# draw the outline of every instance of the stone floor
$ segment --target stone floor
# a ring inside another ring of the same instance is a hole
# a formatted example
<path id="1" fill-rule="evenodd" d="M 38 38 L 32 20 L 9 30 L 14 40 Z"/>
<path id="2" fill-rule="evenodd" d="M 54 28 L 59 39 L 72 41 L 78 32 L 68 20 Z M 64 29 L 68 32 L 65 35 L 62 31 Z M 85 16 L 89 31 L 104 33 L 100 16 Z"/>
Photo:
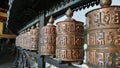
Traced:
<path id="1" fill-rule="evenodd" d="M 0 57 L 0 68 L 12 68 L 15 57 L 16 56 L 3 56 L 5 57 Z"/>

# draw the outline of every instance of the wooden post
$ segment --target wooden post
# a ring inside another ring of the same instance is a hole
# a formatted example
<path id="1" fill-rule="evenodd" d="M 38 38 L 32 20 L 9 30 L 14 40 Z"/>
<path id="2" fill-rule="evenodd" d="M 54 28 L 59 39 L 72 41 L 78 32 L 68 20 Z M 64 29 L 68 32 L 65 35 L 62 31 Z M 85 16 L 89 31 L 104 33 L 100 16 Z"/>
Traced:
<path id="1" fill-rule="evenodd" d="M 41 57 L 40 52 L 40 48 L 41 44 L 40 43 L 41 34 L 40 31 L 41 33 L 41 28 L 44 26 L 45 22 L 45 13 L 43 12 L 40 16 L 39 21 L 40 19 L 39 26 L 39 36 L 38 49 L 38 57 L 39 55 L 38 60 L 38 68 L 45 68 L 45 66 L 44 57 Z"/>

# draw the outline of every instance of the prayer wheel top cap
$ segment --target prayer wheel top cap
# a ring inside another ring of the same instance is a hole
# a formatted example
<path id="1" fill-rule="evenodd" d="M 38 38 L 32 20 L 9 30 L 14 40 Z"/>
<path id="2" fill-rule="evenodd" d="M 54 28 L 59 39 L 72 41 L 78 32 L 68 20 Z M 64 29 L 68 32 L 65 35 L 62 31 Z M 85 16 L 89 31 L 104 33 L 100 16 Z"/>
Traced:
<path id="1" fill-rule="evenodd" d="M 102 8 L 109 7 L 111 5 L 112 1 L 113 0 L 100 0 L 100 5 Z"/>
<path id="2" fill-rule="evenodd" d="M 53 24 L 54 22 L 54 20 L 52 16 L 51 16 L 49 20 L 49 23 Z"/>
<path id="3" fill-rule="evenodd" d="M 28 28 L 27 31 L 30 31 L 30 28 Z"/>
<path id="4" fill-rule="evenodd" d="M 38 24 L 37 22 L 36 27 L 39 27 L 39 23 Z"/>
<path id="5" fill-rule="evenodd" d="M 39 23 L 37 23 L 36 26 L 37 29 L 39 29 Z"/>
<path id="6" fill-rule="evenodd" d="M 72 18 L 73 14 L 73 12 L 69 7 L 67 11 L 66 10 L 66 15 L 67 17 L 64 22 L 67 21 L 72 21 L 82 23 L 84 22 L 78 21 L 76 21 L 76 20 Z"/>
<path id="7" fill-rule="evenodd" d="M 54 21 L 53 17 L 51 16 L 49 20 L 49 23 L 46 25 L 53 25 Z"/>
<path id="8" fill-rule="evenodd" d="M 73 11 L 69 8 L 66 12 L 66 16 L 67 18 L 63 21 L 58 22 L 57 24 L 61 23 L 65 24 L 63 23 L 72 23 L 70 22 L 75 23 L 82 23 L 82 24 L 84 23 L 80 21 L 76 21 L 73 17 L 72 19 L 73 13 Z"/>
<path id="9" fill-rule="evenodd" d="M 73 13 L 71 9 L 69 8 L 66 12 L 66 16 L 71 18 L 73 15 Z"/>
<path id="10" fill-rule="evenodd" d="M 66 12 L 67 19 L 64 20 L 67 21 L 74 21 L 76 20 L 72 19 L 73 13 L 71 9 L 69 8 Z"/>
<path id="11" fill-rule="evenodd" d="M 30 28 L 33 29 L 35 27 L 33 26 Z"/>

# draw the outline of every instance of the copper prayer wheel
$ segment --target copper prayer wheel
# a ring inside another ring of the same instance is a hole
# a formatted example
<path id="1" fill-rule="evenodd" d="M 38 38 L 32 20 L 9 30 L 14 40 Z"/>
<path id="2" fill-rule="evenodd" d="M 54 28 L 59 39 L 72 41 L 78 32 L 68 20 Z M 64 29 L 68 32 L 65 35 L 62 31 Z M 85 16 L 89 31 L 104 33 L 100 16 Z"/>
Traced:
<path id="1" fill-rule="evenodd" d="M 38 50 L 38 45 L 39 33 L 39 24 L 37 22 L 36 27 L 37 28 L 31 27 L 31 33 L 30 31 L 31 35 L 31 40 L 29 41 L 31 41 L 30 45 L 31 43 L 30 48 L 30 50 L 34 50 L 34 51 Z"/>
<path id="2" fill-rule="evenodd" d="M 24 48 L 24 43 L 25 37 L 24 39 L 25 35 L 24 37 L 26 31 L 27 30 L 23 31 L 21 38 L 21 47 Z"/>
<path id="3" fill-rule="evenodd" d="M 23 34 L 22 46 L 23 49 L 27 48 L 26 47 L 26 34 L 27 30 L 25 30 Z"/>
<path id="4" fill-rule="evenodd" d="M 31 41 L 30 40 L 31 34 L 30 33 L 30 29 L 28 28 L 26 35 L 26 40 L 25 38 L 26 42 L 26 48 L 24 49 L 30 49 L 30 46 L 28 46 L 32 43 L 30 43 Z"/>
<path id="5" fill-rule="evenodd" d="M 20 48 L 21 44 L 21 40 L 22 42 L 21 37 L 22 33 L 21 31 L 20 35 L 17 36 L 16 41 L 16 46 L 19 46 Z"/>
<path id="6" fill-rule="evenodd" d="M 81 62 L 83 61 L 84 53 L 83 46 L 84 42 L 83 35 L 84 28 L 83 27 L 83 23 L 75 20 L 72 18 L 73 14 L 73 13 L 69 8 L 66 13 L 67 17 L 67 19 L 65 19 L 65 21 L 58 22 L 56 28 L 57 33 L 56 44 L 56 58 L 57 58 L 62 61 L 71 62 Z"/>
<path id="7" fill-rule="evenodd" d="M 29 31 L 25 30 L 23 42 L 23 48 L 26 49 L 27 47 L 27 32 Z"/>
<path id="8" fill-rule="evenodd" d="M 18 46 L 19 46 L 19 43 L 18 39 L 19 41 L 19 36 L 17 36 L 15 41 L 15 45 Z"/>
<path id="9" fill-rule="evenodd" d="M 53 25 L 54 21 L 52 17 L 49 19 L 49 23 L 46 25 L 48 26 L 44 26 L 41 31 L 42 38 L 41 39 L 41 50 L 40 48 L 41 55 L 43 55 L 48 56 L 46 55 L 51 56 L 55 55 L 56 41 L 56 26 Z"/>
<path id="10" fill-rule="evenodd" d="M 26 43 L 22 41 L 25 41 L 24 38 L 25 31 L 24 31 L 20 33 L 21 34 L 17 36 L 16 39 L 16 46 L 18 46 L 24 48 L 25 45 L 23 44 Z"/>
<path id="11" fill-rule="evenodd" d="M 30 42 L 29 45 L 29 50 L 32 50 L 33 46 L 33 42 L 32 44 L 33 40 L 32 42 L 33 38 L 34 26 L 31 26 L 30 32 L 29 41 Z"/>
<path id="12" fill-rule="evenodd" d="M 105 7 L 103 8 L 96 9 L 91 11 L 86 14 L 87 20 L 87 42 L 88 46 L 87 55 L 87 61 L 90 66 L 90 68 L 100 68 L 98 67 L 107 68 L 119 68 L 120 66 L 120 6 L 111 6 L 107 5 L 107 7 L 103 6 L 106 5 L 106 2 L 105 2 L 101 2 L 106 0 L 101 0 L 100 3 L 102 3 L 102 7 Z M 107 0 L 107 2 L 112 2 L 111 1 L 111 0 Z M 108 3 L 110 4 L 112 3 Z"/>

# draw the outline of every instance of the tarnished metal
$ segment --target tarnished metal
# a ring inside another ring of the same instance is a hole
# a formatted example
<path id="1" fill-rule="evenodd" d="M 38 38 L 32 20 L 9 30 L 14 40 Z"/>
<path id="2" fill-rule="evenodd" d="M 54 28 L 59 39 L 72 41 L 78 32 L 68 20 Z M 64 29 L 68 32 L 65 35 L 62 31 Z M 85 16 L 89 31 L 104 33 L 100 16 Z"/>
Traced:
<path id="1" fill-rule="evenodd" d="M 30 30 L 29 27 L 26 35 L 26 49 L 30 49 L 30 48 L 31 42 L 30 44 L 31 40 L 31 37 Z"/>
<path id="2" fill-rule="evenodd" d="M 32 27 L 30 34 L 31 32 L 31 41 L 30 46 L 31 44 L 30 50 L 38 50 L 38 45 L 39 33 L 39 24 L 37 22 L 36 27 L 37 28 Z"/>
<path id="3" fill-rule="evenodd" d="M 100 3 L 101 7 L 109 7 L 111 5 L 112 1 L 113 0 L 100 0 Z"/>
<path id="4" fill-rule="evenodd" d="M 49 24 L 48 22 L 47 26 L 44 26 L 41 31 L 42 38 L 41 39 L 41 50 L 40 48 L 41 55 L 55 55 L 56 41 L 56 26 L 53 25 L 54 21 L 52 17 L 49 19 Z"/>
<path id="5" fill-rule="evenodd" d="M 91 11 L 86 14 L 87 20 L 87 42 L 88 46 L 87 55 L 87 59 L 88 65 L 89 63 L 91 68 L 92 68 L 96 66 L 97 66 L 96 68 L 100 67 L 107 68 L 116 68 L 120 67 L 120 6 L 113 6 L 109 7 L 106 7 L 98 9 Z M 106 5 L 106 3 L 102 3 L 103 4 L 102 7 Z M 107 3 L 108 2 L 111 2 L 111 0 L 107 0 Z M 105 1 L 106 1 L 106 0 L 102 0 Z M 103 1 L 101 0 L 101 2 Z M 110 4 L 112 3 L 109 3 Z"/>
<path id="6" fill-rule="evenodd" d="M 24 49 L 34 50 L 34 51 L 38 50 L 38 43 L 39 29 L 39 24 L 36 24 L 36 28 L 35 29 L 33 25 L 30 30 L 28 27 L 28 29 L 23 31 L 24 32 L 20 32 L 22 33 L 16 37 L 16 45 L 22 47 Z"/>
<path id="7" fill-rule="evenodd" d="M 77 61 L 81 62 L 83 60 L 84 52 L 83 48 L 84 40 L 82 36 L 83 34 L 84 29 L 83 27 L 83 23 L 78 21 L 75 21 L 73 18 L 72 20 L 73 12 L 69 9 L 66 13 L 66 14 L 68 18 L 64 21 L 58 22 L 56 28 L 57 33 L 56 44 L 56 57 L 62 61 L 67 61 L 71 62 L 73 61 Z"/>

